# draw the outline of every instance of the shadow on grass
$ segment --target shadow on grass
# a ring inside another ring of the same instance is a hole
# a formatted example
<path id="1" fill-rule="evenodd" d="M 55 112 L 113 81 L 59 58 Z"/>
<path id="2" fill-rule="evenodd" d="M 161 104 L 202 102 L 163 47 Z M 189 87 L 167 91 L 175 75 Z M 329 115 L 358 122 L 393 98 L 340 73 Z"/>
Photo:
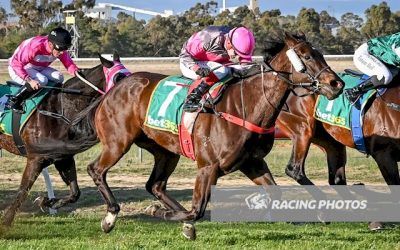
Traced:
<path id="1" fill-rule="evenodd" d="M 78 201 L 73 204 L 69 204 L 62 208 L 60 208 L 60 212 L 72 212 L 78 209 L 97 207 L 105 204 L 101 196 L 96 187 L 86 187 L 81 189 L 81 195 Z M 123 188 L 112 188 L 114 195 L 119 203 L 131 203 L 155 200 L 155 198 L 144 189 L 127 187 L 127 188 L 121 187 Z M 39 196 L 48 195 L 43 192 L 35 192 L 31 191 L 27 200 L 22 205 L 20 211 L 26 213 L 43 214 L 39 208 L 33 201 Z M 6 209 L 6 208 L 16 196 L 18 190 L 0 190 L 0 213 Z M 183 189 L 181 190 L 169 190 L 167 193 L 179 201 L 183 202 L 192 200 L 192 189 Z M 56 197 L 59 198 L 68 195 L 68 191 L 62 190 L 55 190 Z"/>

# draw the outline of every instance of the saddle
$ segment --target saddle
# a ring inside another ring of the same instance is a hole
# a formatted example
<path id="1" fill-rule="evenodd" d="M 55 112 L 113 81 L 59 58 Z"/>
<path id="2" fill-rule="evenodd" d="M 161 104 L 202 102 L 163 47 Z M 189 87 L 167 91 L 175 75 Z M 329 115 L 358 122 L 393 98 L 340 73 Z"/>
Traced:
<path id="1" fill-rule="evenodd" d="M 242 80 L 261 73 L 261 68 L 258 64 L 254 64 L 249 66 L 248 68 L 242 69 L 231 68 L 231 75 L 223 79 L 219 82 L 214 85 L 203 97 L 201 104 L 206 108 L 211 108 L 219 102 L 226 88 L 231 84 L 236 84 L 240 81 L 235 82 L 234 80 Z M 205 111 L 207 110 L 203 110 L 203 112 Z"/>
<path id="2" fill-rule="evenodd" d="M 25 113 L 23 114 L 18 113 L 11 110 L 6 109 L 0 112 L 0 133 L 12 136 L 17 147 L 21 154 L 25 156 L 26 152 L 22 138 L 20 136 L 21 131 L 23 130 L 24 126 L 37 107 L 44 98 L 49 92 L 49 89 L 40 89 L 31 97 L 26 100 L 24 104 Z M 4 105 L 7 103 L 8 97 L 9 95 L 13 95 L 19 91 L 20 85 L 12 81 L 7 81 L 6 84 L 0 85 L 0 94 L 1 104 Z M 57 84 L 53 82 L 49 82 L 47 86 L 54 86 Z"/>

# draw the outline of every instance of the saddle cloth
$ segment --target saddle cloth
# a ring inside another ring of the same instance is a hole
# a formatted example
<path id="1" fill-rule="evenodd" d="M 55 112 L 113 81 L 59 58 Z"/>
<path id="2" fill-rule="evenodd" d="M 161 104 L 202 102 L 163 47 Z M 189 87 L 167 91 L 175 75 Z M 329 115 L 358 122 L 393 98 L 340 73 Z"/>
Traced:
<path id="1" fill-rule="evenodd" d="M 20 87 L 18 86 L 7 84 L 0 84 L 0 133 L 6 134 L 12 136 L 12 111 L 5 108 L 8 100 L 8 95 L 14 95 L 19 91 Z M 20 127 L 20 131 L 21 131 L 31 115 L 32 115 L 45 96 L 49 93 L 50 89 L 41 89 L 36 92 L 33 96 L 25 101 L 24 107 L 25 113 L 21 115 Z M 49 81 L 47 86 L 54 86 L 57 84 Z"/>
<path id="2" fill-rule="evenodd" d="M 179 125 L 181 124 L 183 109 L 183 104 L 187 96 L 189 88 L 193 81 L 180 75 L 173 75 L 175 76 L 170 76 L 160 81 L 153 91 L 147 111 L 144 125 L 156 129 L 170 132 L 174 134 L 179 134 Z M 225 87 L 225 83 L 231 79 L 229 75 L 214 85 L 204 97 L 203 102 L 213 102 L 221 96 Z"/>

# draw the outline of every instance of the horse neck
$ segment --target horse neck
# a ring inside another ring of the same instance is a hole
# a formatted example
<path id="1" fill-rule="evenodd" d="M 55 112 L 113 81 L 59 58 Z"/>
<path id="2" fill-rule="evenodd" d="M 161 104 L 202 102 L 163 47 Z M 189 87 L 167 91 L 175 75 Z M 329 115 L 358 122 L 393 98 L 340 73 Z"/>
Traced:
<path id="1" fill-rule="evenodd" d="M 259 84 L 260 88 L 252 88 L 256 90 L 250 97 L 256 101 L 254 110 L 253 119 L 263 127 L 269 127 L 274 126 L 276 120 L 285 102 L 289 95 L 289 86 L 287 83 L 271 73 L 262 73 L 254 79 L 253 83 Z M 291 68 L 290 69 L 291 65 L 286 56 L 284 52 L 280 52 L 271 62 L 270 64 L 275 71 L 282 72 L 290 72 Z"/>
<path id="2" fill-rule="evenodd" d="M 102 65 L 98 65 L 93 68 L 85 70 L 84 72 L 84 76 L 86 80 L 87 80 L 97 87 L 101 89 L 104 89 L 105 83 L 105 78 Z M 81 90 L 84 94 L 89 95 L 93 95 L 97 93 L 94 89 L 82 81 L 77 77 L 75 77 L 70 79 L 64 84 L 64 88 L 68 88 L 77 89 Z"/>
<path id="3" fill-rule="evenodd" d="M 82 81 L 77 77 L 75 77 L 70 79 L 65 83 L 63 87 L 67 89 L 75 89 L 81 91 L 82 95 L 68 94 L 59 93 L 58 97 L 61 104 L 61 102 L 65 105 L 70 107 L 72 114 L 77 111 L 78 112 L 86 107 L 101 95 L 94 89 Z M 99 65 L 93 68 L 85 70 L 84 75 L 85 79 L 87 80 L 97 87 L 101 89 L 105 86 L 105 77 L 103 72 L 102 65 Z"/>

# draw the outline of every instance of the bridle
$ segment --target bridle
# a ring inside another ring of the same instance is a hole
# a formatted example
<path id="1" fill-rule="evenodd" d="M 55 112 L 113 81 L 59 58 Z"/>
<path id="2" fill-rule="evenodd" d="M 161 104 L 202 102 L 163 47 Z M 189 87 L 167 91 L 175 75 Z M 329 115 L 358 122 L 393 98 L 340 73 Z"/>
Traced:
<path id="1" fill-rule="evenodd" d="M 117 75 L 121 74 L 125 76 L 125 77 L 131 75 L 131 73 L 121 62 L 117 61 L 113 61 L 114 65 L 110 68 L 103 66 L 103 71 L 106 78 L 106 83 L 105 92 L 107 93 L 115 84 L 116 79 Z"/>
<path id="2" fill-rule="evenodd" d="M 306 74 L 310 82 L 301 83 L 303 82 L 298 83 L 294 82 L 293 77 L 294 73 L 295 73 L 294 69 L 293 62 L 291 62 L 291 71 L 283 73 L 275 70 L 269 65 L 277 58 L 278 55 L 272 58 L 269 64 L 265 63 L 265 62 L 261 64 L 261 72 L 272 72 L 272 74 L 276 76 L 282 80 L 290 86 L 290 88 L 294 95 L 301 97 L 315 94 L 320 92 L 321 86 L 320 82 L 318 79 L 323 72 L 332 69 L 327 65 L 317 72 L 310 72 L 310 69 L 306 65 L 303 60 L 299 55 L 297 50 L 301 45 L 308 44 L 306 41 L 302 41 L 292 47 L 289 47 L 289 50 L 293 50 L 297 56 L 297 57 L 304 66 L 304 71 L 298 73 Z M 295 88 L 299 88 L 297 87 L 301 87 L 309 90 L 309 92 L 305 94 L 300 95 L 295 92 Z M 265 94 L 264 87 L 264 80 L 262 80 L 263 88 Z M 289 75 L 289 77 L 286 77 L 285 74 Z M 262 78 L 264 77 L 262 73 Z"/>
<path id="3" fill-rule="evenodd" d="M 76 75 L 79 79 L 99 93 L 101 94 L 100 97 L 104 96 L 115 84 L 117 76 L 121 74 L 127 76 L 132 75 L 125 67 L 122 63 L 118 61 L 114 61 L 114 65 L 110 68 L 103 66 L 103 71 L 106 80 L 105 91 L 102 90 L 96 86 L 88 80 L 79 72 L 76 73 Z M 64 114 L 63 100 L 62 99 L 63 96 L 61 94 L 61 114 L 45 110 L 38 110 L 39 113 L 43 115 L 53 117 L 53 118 L 60 119 L 70 126 L 76 125 L 87 113 L 91 111 L 93 107 L 97 106 L 102 99 L 103 98 L 96 98 L 92 103 L 75 115 L 74 119 L 67 118 Z M 67 89 L 70 91 L 62 91 L 64 88 L 60 88 L 61 92 L 80 95 L 84 95 L 79 90 Z"/>

